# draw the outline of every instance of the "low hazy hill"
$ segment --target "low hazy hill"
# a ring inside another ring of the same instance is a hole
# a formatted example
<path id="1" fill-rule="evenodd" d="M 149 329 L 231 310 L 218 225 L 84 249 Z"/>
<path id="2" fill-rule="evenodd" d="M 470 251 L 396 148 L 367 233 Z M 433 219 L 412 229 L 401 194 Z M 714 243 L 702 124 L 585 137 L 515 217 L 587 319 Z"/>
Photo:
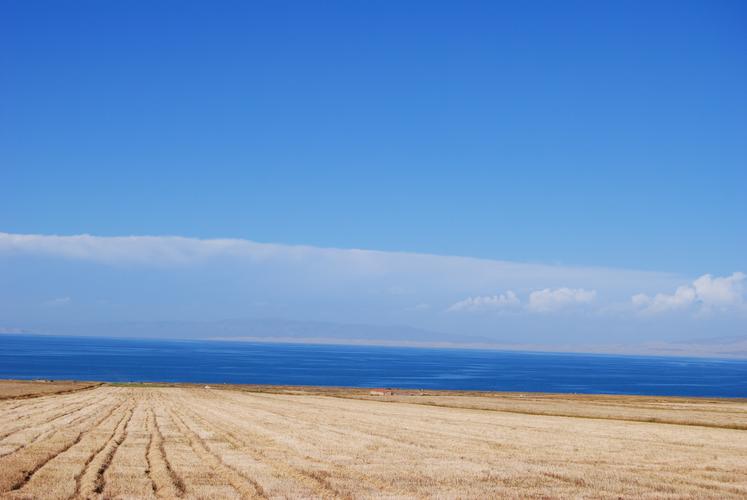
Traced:
<path id="1" fill-rule="evenodd" d="M 229 340 L 240 341 L 296 343 L 375 345 L 436 347 L 453 347 L 518 351 L 565 352 L 671 356 L 682 356 L 736 358 L 747 358 L 747 336 L 735 336 L 676 341 L 620 344 L 576 343 L 555 344 L 508 342 L 478 336 L 449 334 L 399 325 L 375 325 L 272 319 L 234 319 L 230 320 L 196 322 L 176 321 L 98 323 L 40 329 L 0 328 L 0 333 L 11 334 L 49 334 L 83 336 L 121 337 L 126 338 Z"/>
<path id="2" fill-rule="evenodd" d="M 34 333 L 50 333 L 72 335 L 147 338 L 246 340 L 319 341 L 351 341 L 357 343 L 426 343 L 483 344 L 492 342 L 488 338 L 466 335 L 453 335 L 399 325 L 382 325 L 348 324 L 328 322 L 283 320 L 279 319 L 233 319 L 229 320 L 197 322 L 177 321 L 102 323 L 60 327 L 56 327 L 45 332 L 36 329 Z"/>

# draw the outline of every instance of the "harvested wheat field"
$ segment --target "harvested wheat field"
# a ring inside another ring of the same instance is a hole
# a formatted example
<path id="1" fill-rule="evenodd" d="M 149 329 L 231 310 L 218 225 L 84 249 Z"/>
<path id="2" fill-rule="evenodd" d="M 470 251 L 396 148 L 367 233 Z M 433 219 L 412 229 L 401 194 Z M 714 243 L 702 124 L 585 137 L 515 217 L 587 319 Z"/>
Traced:
<path id="1" fill-rule="evenodd" d="M 98 383 L 67 381 L 27 380 L 5 380 L 0 382 L 0 400 L 5 399 L 12 399 L 29 398 L 47 394 L 60 394 L 79 391 L 96 387 L 103 384 Z"/>
<path id="2" fill-rule="evenodd" d="M 747 494 L 747 407 L 746 401 L 541 395 L 396 394 L 378 398 L 357 390 L 282 390 L 192 387 L 118 386 L 105 385 L 76 392 L 0 401 L 0 495 L 4 498 L 175 498 L 306 498 L 438 497 L 442 498 L 531 497 L 561 497 L 744 498 Z"/>

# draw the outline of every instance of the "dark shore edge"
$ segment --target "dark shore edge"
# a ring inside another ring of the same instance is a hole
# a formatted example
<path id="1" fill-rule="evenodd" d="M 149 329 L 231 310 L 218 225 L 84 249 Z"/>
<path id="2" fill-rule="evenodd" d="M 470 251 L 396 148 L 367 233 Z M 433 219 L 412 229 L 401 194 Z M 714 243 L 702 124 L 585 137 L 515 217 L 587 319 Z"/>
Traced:
<path id="1" fill-rule="evenodd" d="M 220 383 L 210 382 L 175 382 L 83 380 L 61 379 L 52 380 L 0 378 L 0 387 L 3 383 L 44 384 L 86 384 L 80 388 L 66 389 L 60 391 L 14 396 L 0 396 L 0 401 L 10 399 L 25 399 L 45 396 L 66 394 L 94 389 L 103 386 L 143 388 L 188 388 L 238 391 L 256 393 L 292 395 L 308 395 L 338 397 L 358 397 L 371 396 L 373 392 L 382 391 L 386 394 L 377 395 L 377 400 L 390 401 L 395 397 L 412 396 L 422 396 L 475 397 L 517 399 L 571 400 L 582 402 L 619 401 L 623 400 L 643 402 L 660 402 L 671 401 L 684 402 L 691 401 L 700 403 L 711 402 L 747 402 L 747 397 L 693 396 L 598 393 L 576 393 L 521 391 L 497 391 L 441 389 L 421 389 L 390 387 L 382 388 L 347 386 L 293 385 Z"/>

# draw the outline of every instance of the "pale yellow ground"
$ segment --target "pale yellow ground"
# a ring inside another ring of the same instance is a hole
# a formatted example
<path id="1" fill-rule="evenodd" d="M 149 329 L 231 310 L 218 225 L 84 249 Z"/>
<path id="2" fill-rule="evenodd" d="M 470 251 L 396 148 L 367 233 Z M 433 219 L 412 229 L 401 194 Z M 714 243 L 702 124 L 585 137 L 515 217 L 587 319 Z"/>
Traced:
<path id="1" fill-rule="evenodd" d="M 24 380 L 0 380 L 0 400 L 9 399 L 20 399 L 30 397 L 34 397 L 46 394 L 59 394 L 78 391 L 83 389 L 92 388 L 102 384 L 99 383 L 66 381 L 54 381 L 40 380 L 36 381 Z"/>
<path id="2" fill-rule="evenodd" d="M 7 498 L 175 498 L 285 498 L 393 498 L 416 497 L 459 498 L 519 497 L 662 498 L 746 498 L 747 489 L 747 403 L 739 401 L 655 398 L 451 394 L 368 396 L 365 391 L 298 391 L 252 392 L 238 388 L 102 386 L 73 393 L 0 401 L 0 497 Z"/>

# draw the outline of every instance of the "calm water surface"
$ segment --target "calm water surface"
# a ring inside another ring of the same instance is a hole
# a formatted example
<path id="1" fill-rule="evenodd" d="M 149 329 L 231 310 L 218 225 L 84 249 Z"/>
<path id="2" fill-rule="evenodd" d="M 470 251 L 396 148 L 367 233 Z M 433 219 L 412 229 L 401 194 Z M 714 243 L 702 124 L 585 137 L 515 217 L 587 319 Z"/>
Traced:
<path id="1" fill-rule="evenodd" d="M 747 361 L 660 357 L 505 352 L 470 350 L 348 346 L 269 344 L 233 342 L 124 339 L 13 335 L 0 335 L 0 378 L 32 379 L 36 378 L 119 381 L 276 384 L 481 390 L 740 397 L 747 397 Z"/>

